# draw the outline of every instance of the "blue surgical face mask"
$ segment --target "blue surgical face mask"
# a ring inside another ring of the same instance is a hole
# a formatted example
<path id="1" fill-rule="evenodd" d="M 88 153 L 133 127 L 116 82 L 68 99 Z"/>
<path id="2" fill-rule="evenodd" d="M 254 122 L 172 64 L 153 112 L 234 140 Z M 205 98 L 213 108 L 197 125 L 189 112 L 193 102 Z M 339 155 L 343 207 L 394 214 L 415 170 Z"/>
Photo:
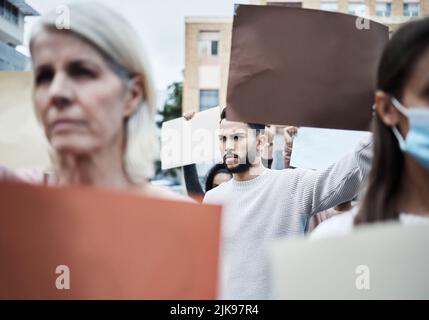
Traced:
<path id="1" fill-rule="evenodd" d="M 404 152 L 409 154 L 428 170 L 429 170 L 429 107 L 421 107 L 405 108 L 399 101 L 392 97 L 392 103 L 402 114 L 408 118 L 409 124 L 409 130 L 404 140 L 399 130 L 395 127 L 392 128 L 393 132 L 397 139 L 401 150 Z"/>

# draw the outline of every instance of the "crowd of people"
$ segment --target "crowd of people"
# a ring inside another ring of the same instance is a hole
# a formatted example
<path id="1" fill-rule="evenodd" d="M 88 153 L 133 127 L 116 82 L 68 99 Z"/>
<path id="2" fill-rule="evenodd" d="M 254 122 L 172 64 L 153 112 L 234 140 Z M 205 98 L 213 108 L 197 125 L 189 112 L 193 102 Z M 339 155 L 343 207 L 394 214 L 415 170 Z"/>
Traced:
<path id="1" fill-rule="evenodd" d="M 223 107 L 219 123 L 219 142 L 223 162 L 216 165 L 208 172 L 204 189 L 200 184 L 194 164 L 184 168 L 188 195 L 198 195 L 204 204 L 221 204 L 223 208 L 221 232 L 220 281 L 219 297 L 225 299 L 273 299 L 266 246 L 269 241 L 283 237 L 291 237 L 309 232 L 313 241 L 323 237 L 350 233 L 358 225 L 395 220 L 405 224 L 429 223 L 429 18 L 423 18 L 406 24 L 394 33 L 384 50 L 378 67 L 371 138 L 362 141 L 353 152 L 323 170 L 307 170 L 290 167 L 293 139 L 299 131 L 297 127 L 228 121 L 228 107 Z M 33 101 L 35 113 L 44 130 L 49 143 L 53 169 L 49 172 L 35 172 L 26 176 L 0 166 L 0 179 L 58 186 L 79 185 L 118 189 L 168 199 L 195 201 L 190 198 L 151 185 L 148 181 L 150 164 L 156 154 L 154 124 L 154 98 L 149 68 L 138 35 L 122 17 L 107 7 L 86 2 L 69 6 L 73 16 L 72 28 L 68 30 L 55 28 L 55 12 L 43 16 L 32 32 L 30 47 L 34 79 Z"/>

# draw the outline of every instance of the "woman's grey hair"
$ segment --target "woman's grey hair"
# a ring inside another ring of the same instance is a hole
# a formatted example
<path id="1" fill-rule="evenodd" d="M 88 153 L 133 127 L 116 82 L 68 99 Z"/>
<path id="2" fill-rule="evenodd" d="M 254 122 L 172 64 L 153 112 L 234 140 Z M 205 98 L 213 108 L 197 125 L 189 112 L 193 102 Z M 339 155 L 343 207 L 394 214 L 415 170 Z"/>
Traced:
<path id="1" fill-rule="evenodd" d="M 89 42 L 102 54 L 113 71 L 126 83 L 136 76 L 140 77 L 144 86 L 144 98 L 135 112 L 128 120 L 126 124 L 126 149 L 124 153 L 124 163 L 127 173 L 134 182 L 140 182 L 144 179 L 153 175 L 153 164 L 155 157 L 159 152 L 154 116 L 156 111 L 155 98 L 149 67 L 139 36 L 125 19 L 107 6 L 92 1 L 70 3 L 66 7 L 70 17 L 70 27 L 67 31 L 73 33 Z M 34 40 L 41 31 L 47 28 L 58 28 L 59 14 L 54 10 L 40 18 L 33 30 L 30 41 L 30 52 Z"/>

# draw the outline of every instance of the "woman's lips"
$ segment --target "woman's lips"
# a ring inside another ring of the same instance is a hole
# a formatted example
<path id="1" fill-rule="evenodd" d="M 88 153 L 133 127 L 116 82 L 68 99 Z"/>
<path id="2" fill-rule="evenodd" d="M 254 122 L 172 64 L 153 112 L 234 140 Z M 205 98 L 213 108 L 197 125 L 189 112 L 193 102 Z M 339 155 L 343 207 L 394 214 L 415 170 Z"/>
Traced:
<path id="1" fill-rule="evenodd" d="M 80 128 L 84 125 L 84 121 L 71 119 L 61 119 L 53 122 L 50 126 L 51 131 L 56 133 L 60 132 L 75 131 L 75 130 Z"/>

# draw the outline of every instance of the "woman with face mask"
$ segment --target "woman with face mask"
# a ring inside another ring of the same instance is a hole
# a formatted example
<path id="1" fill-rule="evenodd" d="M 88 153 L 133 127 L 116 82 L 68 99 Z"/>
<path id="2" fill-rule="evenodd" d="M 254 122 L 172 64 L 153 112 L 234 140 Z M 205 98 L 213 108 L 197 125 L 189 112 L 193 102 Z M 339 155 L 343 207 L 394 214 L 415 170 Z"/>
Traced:
<path id="1" fill-rule="evenodd" d="M 373 132 L 374 140 L 374 154 L 372 168 L 364 195 L 358 209 L 331 219 L 323 223 L 312 233 L 311 237 L 317 238 L 332 234 L 346 234 L 356 225 L 384 221 L 398 220 L 404 224 L 429 223 L 429 17 L 408 23 L 397 31 L 385 47 L 378 70 L 377 90 L 375 96 Z"/>
<path id="2" fill-rule="evenodd" d="M 34 29 L 30 41 L 30 48 L 34 78 L 33 93 L 32 97 L 36 115 L 43 128 L 49 143 L 53 169 L 50 179 L 44 179 L 39 182 L 54 185 L 87 185 L 125 190 L 135 190 L 150 195 L 176 197 L 172 192 L 152 186 L 146 179 L 152 172 L 152 163 L 157 151 L 154 115 L 155 103 L 148 65 L 138 35 L 122 17 L 107 7 L 98 3 L 88 2 L 68 4 L 71 24 L 69 28 L 57 28 L 58 15 L 54 11 L 42 17 Z M 34 179 L 23 179 L 3 167 L 0 171 L 0 180 L 34 181 Z"/>

